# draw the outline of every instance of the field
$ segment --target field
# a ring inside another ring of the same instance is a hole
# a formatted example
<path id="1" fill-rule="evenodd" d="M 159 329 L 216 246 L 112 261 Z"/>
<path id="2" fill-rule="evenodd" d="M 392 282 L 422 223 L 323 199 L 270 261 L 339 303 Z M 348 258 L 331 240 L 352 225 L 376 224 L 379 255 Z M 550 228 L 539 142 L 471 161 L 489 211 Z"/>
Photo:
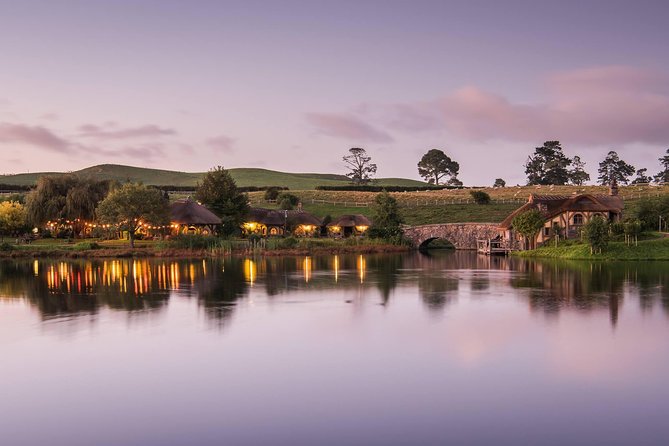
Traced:
<path id="1" fill-rule="evenodd" d="M 103 180 L 129 181 L 140 182 L 149 185 L 195 186 L 205 173 L 201 172 L 193 173 L 106 164 L 71 172 L 77 175 Z M 264 169 L 250 168 L 233 168 L 228 170 L 239 186 L 280 186 L 292 189 L 313 189 L 320 185 L 328 185 L 332 186 L 349 184 L 349 179 L 343 175 L 310 173 L 287 173 Z M 0 176 L 0 183 L 14 185 L 34 185 L 39 177 L 46 174 L 56 175 L 60 173 L 46 172 L 48 173 L 31 173 Z M 421 186 L 426 184 L 416 180 L 397 178 L 379 178 L 377 184 L 384 185 L 407 186 Z"/>
<path id="2" fill-rule="evenodd" d="M 439 223 L 470 222 L 500 222 L 510 213 L 526 201 L 530 193 L 550 195 L 570 195 L 577 193 L 608 194 L 608 188 L 600 186 L 560 186 L 550 187 L 523 186 L 493 189 L 489 188 L 483 189 L 492 197 L 492 203 L 488 205 L 476 205 L 471 198 L 469 189 L 392 193 L 399 203 L 400 210 L 407 224 L 413 225 Z M 377 194 L 370 192 L 354 192 L 299 190 L 290 191 L 302 200 L 304 210 L 312 213 L 320 217 L 347 214 L 361 214 L 369 216 L 373 215 L 373 203 Z M 626 212 L 631 213 L 636 209 L 639 198 L 651 198 L 663 195 L 669 195 L 669 186 L 627 186 L 620 188 L 620 195 L 625 198 Z M 263 192 L 250 192 L 249 197 L 252 206 L 275 208 L 275 204 L 266 202 L 263 198 Z"/>

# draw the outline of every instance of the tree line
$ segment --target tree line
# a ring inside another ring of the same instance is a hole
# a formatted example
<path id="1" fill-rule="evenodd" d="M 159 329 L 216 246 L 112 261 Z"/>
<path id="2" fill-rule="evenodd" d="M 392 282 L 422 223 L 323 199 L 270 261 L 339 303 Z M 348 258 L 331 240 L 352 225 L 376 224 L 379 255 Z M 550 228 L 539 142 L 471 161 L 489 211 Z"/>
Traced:
<path id="1" fill-rule="evenodd" d="M 547 141 L 540 147 L 536 147 L 524 165 L 528 185 L 573 185 L 582 186 L 591 179 L 590 175 L 585 169 L 585 164 L 579 156 L 569 157 L 564 154 L 560 141 Z M 620 184 L 645 184 L 653 182 L 662 183 L 669 183 L 669 148 L 664 155 L 658 159 L 661 170 L 654 176 L 648 175 L 648 168 L 636 168 L 620 158 L 616 151 L 609 151 L 605 158 L 599 164 L 597 181 L 600 185 Z M 430 149 L 422 157 L 417 165 L 419 175 L 429 184 L 437 186 L 441 184 L 454 187 L 460 187 L 464 184 L 458 179 L 460 165 L 441 149 Z M 373 182 L 378 166 L 371 162 L 371 158 L 363 148 L 351 148 L 343 160 L 348 171 L 346 175 L 351 181 L 353 185 L 360 186 Z M 493 187 L 506 187 L 506 181 L 498 177 L 494 182 Z"/>

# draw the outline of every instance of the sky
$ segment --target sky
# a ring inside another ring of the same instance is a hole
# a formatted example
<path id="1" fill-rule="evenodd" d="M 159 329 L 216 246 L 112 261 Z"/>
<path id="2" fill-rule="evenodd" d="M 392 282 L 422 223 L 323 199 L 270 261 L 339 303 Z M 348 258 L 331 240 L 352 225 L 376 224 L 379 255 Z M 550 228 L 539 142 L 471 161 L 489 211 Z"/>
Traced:
<path id="1" fill-rule="evenodd" d="M 56 0 L 0 1 L 0 173 L 75 170 L 97 164 L 110 163 L 184 171 L 205 171 L 214 166 L 265 168 L 293 172 L 346 173 L 342 158 L 351 147 L 364 147 L 378 166 L 378 177 L 419 178 L 416 165 L 426 151 L 438 147 L 460 164 L 460 179 L 469 185 L 488 185 L 500 176 L 510 184 L 525 184 L 524 161 L 544 140 L 561 140 L 566 156 L 580 155 L 594 180 L 598 163 L 613 149 L 626 161 L 653 174 L 660 170 L 657 159 L 669 148 L 669 26 L 669 1 L 630 1 L 354 1 Z"/>

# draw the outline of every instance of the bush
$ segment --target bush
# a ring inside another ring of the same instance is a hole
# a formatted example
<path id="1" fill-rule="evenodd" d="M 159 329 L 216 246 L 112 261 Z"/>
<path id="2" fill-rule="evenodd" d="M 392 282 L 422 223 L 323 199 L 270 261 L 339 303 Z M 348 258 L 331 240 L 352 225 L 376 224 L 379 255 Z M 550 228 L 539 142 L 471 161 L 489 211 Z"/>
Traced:
<path id="1" fill-rule="evenodd" d="M 486 205 L 490 203 L 491 199 L 489 194 L 483 191 L 470 191 L 470 194 L 476 203 L 480 205 Z"/>
<path id="2" fill-rule="evenodd" d="M 600 253 L 607 247 L 609 238 L 609 226 L 607 221 L 599 215 L 596 215 L 587 222 L 582 228 L 584 240 L 590 245 L 591 254 Z"/>
<path id="3" fill-rule="evenodd" d="M 72 249 L 79 251 L 100 249 L 101 247 L 97 242 L 83 241 L 85 242 L 80 242 L 74 245 Z"/>
<path id="4" fill-rule="evenodd" d="M 169 242 L 172 248 L 183 249 L 209 249 L 218 246 L 220 241 L 218 237 L 207 235 L 185 234 L 181 234 L 172 238 Z"/>
<path id="5" fill-rule="evenodd" d="M 1 243 L 0 244 L 0 251 L 5 252 L 11 251 L 15 249 L 13 245 L 9 244 L 8 242 L 3 242 Z"/>
<path id="6" fill-rule="evenodd" d="M 620 236 L 624 234 L 625 232 L 625 223 L 618 221 L 610 224 L 610 230 L 612 235 L 616 236 Z"/>
<path id="7" fill-rule="evenodd" d="M 293 205 L 290 199 L 286 198 L 283 198 L 279 203 L 279 209 L 284 210 L 291 210 L 293 209 Z"/>
<path id="8" fill-rule="evenodd" d="M 273 200 L 277 200 L 277 199 L 279 195 L 279 189 L 276 187 L 271 187 L 266 190 L 266 191 L 264 195 L 264 199 L 267 201 Z"/>

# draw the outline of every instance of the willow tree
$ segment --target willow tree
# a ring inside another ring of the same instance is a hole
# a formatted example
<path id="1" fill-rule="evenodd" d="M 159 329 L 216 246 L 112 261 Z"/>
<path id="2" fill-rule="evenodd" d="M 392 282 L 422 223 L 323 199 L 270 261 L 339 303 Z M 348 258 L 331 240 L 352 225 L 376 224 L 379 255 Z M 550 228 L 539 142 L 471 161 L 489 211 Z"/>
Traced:
<path id="1" fill-rule="evenodd" d="M 141 184 L 127 183 L 112 190 L 96 209 L 97 216 L 102 223 L 116 225 L 120 230 L 128 232 L 130 247 L 134 248 L 134 242 L 137 231 L 143 223 L 151 225 L 161 225 L 169 223 L 168 208 L 168 203 L 159 189 L 149 188 Z"/>
<path id="2" fill-rule="evenodd" d="M 83 179 L 73 175 L 41 176 L 34 190 L 27 195 L 26 202 L 26 209 L 28 221 L 35 226 L 40 226 L 50 220 L 68 219 L 72 221 L 75 234 L 83 228 L 84 222 L 95 220 L 95 209 L 108 193 L 109 181 L 97 181 L 90 179 Z"/>

